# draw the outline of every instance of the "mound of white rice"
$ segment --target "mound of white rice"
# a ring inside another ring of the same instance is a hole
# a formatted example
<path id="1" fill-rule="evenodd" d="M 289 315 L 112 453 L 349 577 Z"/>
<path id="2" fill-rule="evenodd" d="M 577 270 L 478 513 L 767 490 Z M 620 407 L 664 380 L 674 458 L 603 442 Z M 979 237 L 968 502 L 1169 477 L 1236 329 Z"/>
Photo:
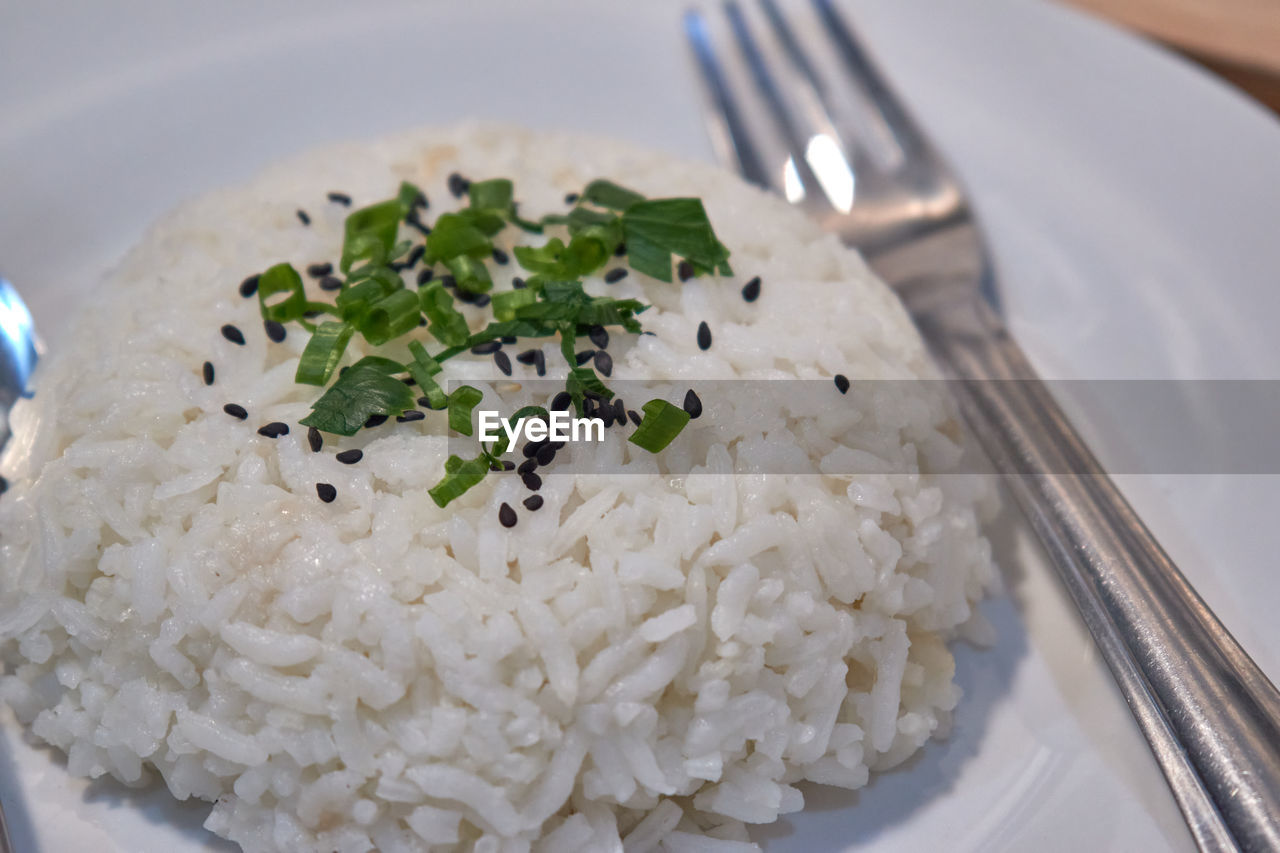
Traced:
<path id="1" fill-rule="evenodd" d="M 345 208 L 325 201 L 327 190 L 350 192 L 358 205 L 384 199 L 406 178 L 427 190 L 433 215 L 458 203 L 444 189 L 447 174 L 512 178 L 525 215 L 564 210 L 564 195 L 604 176 L 652 195 L 701 195 L 739 277 L 664 284 L 633 273 L 616 286 L 589 281 L 588 290 L 652 302 L 642 321 L 656 336 L 614 335 L 615 377 L 669 380 L 677 396 L 701 378 L 909 378 L 935 375 L 901 306 L 860 260 L 796 211 L 719 171 L 605 141 L 472 125 L 315 152 L 180 209 L 157 226 L 87 303 L 66 346 L 42 364 L 34 399 L 19 403 L 1 468 L 13 486 L 0 500 L 0 643 L 6 668 L 0 693 L 37 735 L 67 753 L 71 773 L 141 784 L 158 774 L 176 797 L 214 801 L 207 827 L 250 850 L 721 851 L 751 850 L 746 827 L 803 808 L 802 779 L 855 789 L 944 731 L 959 694 L 946 641 L 976 619 L 972 606 L 995 582 L 978 517 L 994 503 L 981 478 L 938 474 L 957 457 L 952 412 L 834 390 L 818 410 L 764 410 L 719 400 L 658 459 L 611 434 L 604 456 L 631 475 L 547 475 L 539 513 L 519 507 L 527 492 L 514 475 L 493 476 L 443 511 L 427 497 L 447 457 L 444 416 L 369 430 L 311 453 L 299 421 L 317 392 L 292 380 L 306 335 L 294 327 L 281 345 L 264 337 L 256 300 L 238 296 L 240 279 L 283 259 L 299 267 L 337 257 Z M 443 380 L 463 378 L 496 395 L 491 358 L 450 361 Z M 812 474 L 760 474 L 774 458 L 793 466 L 799 453 Z M 755 274 L 765 282 L 758 302 L 746 304 L 739 290 Z M 515 528 L 500 526 L 496 509 L 504 500 L 521 511 Z M 294 425 L 275 441 L 255 432 L 270 420 Z M 218 334 L 225 322 L 246 330 L 243 348 Z M 364 448 L 359 465 L 338 464 L 335 449 Z M 706 319 L 715 345 L 701 352 L 694 331 Z M 847 474 L 850 455 L 882 474 Z M 336 502 L 318 500 L 316 482 L 336 485 Z M 249 409 L 243 423 L 222 412 L 229 401 Z M 555 341 L 545 343 L 551 376 L 560 360 Z M 520 270 L 495 266 L 498 290 Z M 217 368 L 212 387 L 200 379 L 205 359 Z"/>

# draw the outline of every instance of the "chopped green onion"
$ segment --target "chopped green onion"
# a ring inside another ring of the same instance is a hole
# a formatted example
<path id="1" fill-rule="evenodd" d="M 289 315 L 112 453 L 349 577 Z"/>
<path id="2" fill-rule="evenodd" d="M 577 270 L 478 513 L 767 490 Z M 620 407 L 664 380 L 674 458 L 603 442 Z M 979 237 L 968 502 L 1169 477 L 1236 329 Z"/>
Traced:
<path id="1" fill-rule="evenodd" d="M 688 412 L 661 399 L 647 401 L 642 407 L 644 415 L 640 425 L 628 440 L 644 449 L 654 453 L 660 452 L 683 430 L 690 420 L 690 416 Z"/>
<path id="2" fill-rule="evenodd" d="M 490 462 L 488 456 L 482 453 L 474 459 L 464 461 L 459 457 L 451 455 L 446 463 L 446 476 L 428 492 L 435 503 L 442 508 L 482 481 L 489 471 Z"/>
<path id="3" fill-rule="evenodd" d="M 472 182 L 469 187 L 470 203 L 470 208 L 509 211 L 513 203 L 513 183 L 508 179 L 492 179 L 484 181 Z"/>
<path id="4" fill-rule="evenodd" d="M 447 213 L 437 219 L 426 242 L 428 255 L 435 261 L 443 261 L 465 255 L 479 259 L 488 255 L 493 247 L 489 237 L 468 218 L 458 213 Z"/>
<path id="5" fill-rule="evenodd" d="M 408 181 L 402 181 L 398 190 L 397 199 L 401 209 L 401 219 L 406 216 L 425 199 L 425 195 L 420 188 Z"/>
<path id="6" fill-rule="evenodd" d="M 372 415 L 398 416 L 414 406 L 415 398 L 408 386 L 392 375 L 405 369 L 400 363 L 384 358 L 370 356 L 362 359 L 345 372 L 316 402 L 311 413 L 299 423 L 322 431 L 345 436 L 355 435 Z"/>
<path id="7" fill-rule="evenodd" d="M 445 260 L 446 266 L 454 276 L 457 287 L 461 290 L 471 293 L 482 293 L 492 289 L 492 281 L 489 271 L 483 262 L 469 256 L 463 255 Z"/>
<path id="8" fill-rule="evenodd" d="M 492 307 L 495 318 L 500 321 L 506 321 L 515 319 L 517 310 L 526 307 L 535 303 L 537 299 L 537 290 L 527 289 L 506 291 L 493 294 L 492 299 Z"/>
<path id="9" fill-rule="evenodd" d="M 353 211 L 345 220 L 345 237 L 340 263 L 341 271 L 348 273 L 356 260 L 369 259 L 379 263 L 384 260 L 394 244 L 400 222 L 407 212 L 397 198 Z"/>
<path id="10" fill-rule="evenodd" d="M 635 204 L 645 200 L 644 196 L 610 181 L 602 179 L 598 179 L 587 185 L 582 194 L 582 200 L 606 208 L 620 212 L 625 211 Z"/>
<path id="11" fill-rule="evenodd" d="M 301 278 L 297 271 L 288 263 L 281 263 L 273 266 L 260 275 L 258 293 L 261 313 L 264 319 L 283 323 L 302 318 L 307 309 L 307 301 Z M 282 293 L 289 294 L 286 298 L 269 303 L 269 298 Z"/>
<path id="12" fill-rule="evenodd" d="M 419 291 L 420 302 L 422 310 L 429 320 L 429 332 L 446 346 L 455 347 L 464 346 L 469 336 L 469 330 L 464 317 L 454 308 L 452 295 L 438 282 L 433 282 Z"/>
<path id="13" fill-rule="evenodd" d="M 472 411 L 482 398 L 484 394 L 473 386 L 463 385 L 448 395 L 448 415 L 450 428 L 463 435 L 469 436 L 473 435 L 473 428 L 471 422 L 471 415 Z"/>
<path id="14" fill-rule="evenodd" d="M 418 327 L 421 311 L 418 293 L 404 289 L 400 289 L 372 304 L 359 323 L 358 329 L 371 345 L 379 346 Z"/>
<path id="15" fill-rule="evenodd" d="M 309 339 L 301 356 L 294 381 L 304 384 L 323 386 L 329 381 L 354 331 L 350 325 L 340 322 L 323 322 Z"/>
<path id="16" fill-rule="evenodd" d="M 406 366 L 410 374 L 414 379 L 433 410 L 443 409 L 447 404 L 447 395 L 433 377 L 441 372 L 442 368 L 437 361 L 427 354 L 424 346 L 417 340 L 409 342 L 408 347 L 413 360 Z"/>

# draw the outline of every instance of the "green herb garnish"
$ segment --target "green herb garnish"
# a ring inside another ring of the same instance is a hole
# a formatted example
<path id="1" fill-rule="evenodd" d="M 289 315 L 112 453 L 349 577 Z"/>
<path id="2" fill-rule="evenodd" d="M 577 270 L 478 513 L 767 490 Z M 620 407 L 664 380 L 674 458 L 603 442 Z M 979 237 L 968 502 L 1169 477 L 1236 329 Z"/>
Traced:
<path id="1" fill-rule="evenodd" d="M 691 419 L 690 413 L 661 399 L 653 399 L 644 404 L 642 408 L 644 415 L 640 425 L 627 440 L 655 454 L 665 448 L 683 429 Z"/>
<path id="2" fill-rule="evenodd" d="M 315 403 L 311 414 L 301 420 L 300 424 L 343 436 L 354 436 L 373 415 L 397 416 L 414 407 L 415 399 L 410 388 L 393 375 L 404 370 L 404 366 L 392 360 L 368 355 L 340 375 L 338 379 Z"/>
<path id="3" fill-rule="evenodd" d="M 716 238 L 700 200 L 692 198 L 650 199 L 608 180 L 588 183 L 572 211 L 533 221 L 519 217 L 512 182 L 502 178 L 470 183 L 468 207 L 438 216 L 417 251 L 425 265 L 441 265 L 467 300 L 491 299 L 494 321 L 473 333 L 452 295 L 438 278 L 415 290 L 405 284 L 400 259 L 416 249 L 413 240 L 398 240 L 401 223 L 421 224 L 419 208 L 425 208 L 425 195 L 411 183 L 403 182 L 394 198 L 356 210 L 347 217 L 339 267 L 346 278 L 333 303 L 307 301 L 300 274 L 290 264 L 277 264 L 259 276 L 259 305 L 264 320 L 297 322 L 312 332 L 298 364 L 296 382 L 327 388 L 300 424 L 339 435 L 353 436 L 373 418 L 398 416 L 414 407 L 416 394 L 402 377 L 406 372 L 432 410 L 447 409 L 450 428 L 463 435 L 473 436 L 471 417 L 483 394 L 468 384 L 447 393 L 437 380 L 444 361 L 498 338 L 558 337 L 569 369 L 565 387 L 580 415 L 588 398 L 604 402 L 614 395 L 590 364 L 576 364 L 576 339 L 595 327 L 619 327 L 634 334 L 642 331 L 637 316 L 649 306 L 637 300 L 590 296 L 581 280 L 603 269 L 625 241 L 627 262 L 637 271 L 670 283 L 674 259 L 688 260 L 696 274 L 729 273 L 728 250 Z M 531 274 L 524 289 L 496 292 L 487 262 L 494 250 L 493 238 L 509 224 L 538 234 L 550 226 L 566 230 L 537 247 L 515 247 L 516 262 Z M 504 435 L 472 460 L 449 456 L 444 479 L 429 493 L 441 508 L 480 482 L 510 448 Z M 690 420 L 688 413 L 659 399 L 644 404 L 645 418 L 629 440 L 656 453 L 670 444 Z M 357 333 L 375 348 L 406 337 L 425 325 L 423 339 L 408 340 L 409 362 L 368 355 L 333 377 L 351 339 Z M 551 418 L 543 407 L 525 406 L 512 418 Z M 315 325 L 306 317 L 325 312 L 337 319 Z M 444 348 L 429 353 L 426 340 L 433 339 Z"/>

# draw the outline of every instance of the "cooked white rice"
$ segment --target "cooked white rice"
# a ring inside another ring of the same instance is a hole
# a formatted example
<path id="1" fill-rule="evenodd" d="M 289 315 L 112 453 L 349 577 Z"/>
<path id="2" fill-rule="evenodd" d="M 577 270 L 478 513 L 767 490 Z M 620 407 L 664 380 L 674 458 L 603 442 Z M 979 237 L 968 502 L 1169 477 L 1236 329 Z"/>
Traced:
<path id="1" fill-rule="evenodd" d="M 158 772 L 175 797 L 213 800 L 207 827 L 250 850 L 729 851 L 752 849 L 746 827 L 803 808 L 802 779 L 856 789 L 945 730 L 959 694 L 946 641 L 977 620 L 972 606 L 996 581 L 978 517 L 994 503 L 982 478 L 938 474 L 956 459 L 951 411 L 833 390 L 819 409 L 764 410 L 720 399 L 658 460 L 613 433 L 606 456 L 636 475 L 547 476 L 544 508 L 504 530 L 495 509 L 527 495 L 515 476 L 493 476 L 443 511 L 428 498 L 446 457 L 443 416 L 363 432 L 311 454 L 299 426 L 315 392 L 292 381 L 304 333 L 271 345 L 262 334 L 256 301 L 237 295 L 240 279 L 282 259 L 300 266 L 337 256 L 345 208 L 324 202 L 326 190 L 345 190 L 362 205 L 391 195 L 402 178 L 426 188 L 435 213 L 456 203 L 443 188 L 448 173 L 514 177 L 524 213 L 564 210 L 563 195 L 602 175 L 654 195 L 701 195 L 740 278 L 664 284 L 633 274 L 607 290 L 655 304 L 641 319 L 657 336 L 614 335 L 615 378 L 671 379 L 676 401 L 693 378 L 908 378 L 933 376 L 917 335 L 894 296 L 848 251 L 793 209 L 722 172 L 608 141 L 471 125 L 314 152 L 182 208 L 162 221 L 89 299 L 64 347 L 42 363 L 34 399 L 18 404 L 1 469 L 13 485 L 0 501 L 0 642 L 6 667 L 0 693 L 37 735 L 67 753 L 70 773 L 142 785 Z M 443 379 L 465 378 L 495 395 L 491 359 L 450 361 Z M 802 454 L 814 474 L 746 474 Z M 256 427 L 276 419 L 296 426 L 277 441 L 256 435 Z M 745 304 L 738 291 L 755 274 L 765 281 L 758 303 Z M 239 348 L 218 334 L 222 323 L 239 324 L 249 341 Z M 714 329 L 714 347 L 699 351 L 694 330 L 702 319 Z M 359 465 L 336 463 L 333 447 L 365 449 Z M 863 469 L 906 473 L 847 475 L 851 448 Z M 318 481 L 336 485 L 335 503 L 317 500 Z M 222 413 L 228 401 L 250 410 L 245 423 Z M 494 275 L 501 290 L 518 271 L 514 263 Z M 217 367 L 211 388 L 199 376 L 206 358 Z"/>

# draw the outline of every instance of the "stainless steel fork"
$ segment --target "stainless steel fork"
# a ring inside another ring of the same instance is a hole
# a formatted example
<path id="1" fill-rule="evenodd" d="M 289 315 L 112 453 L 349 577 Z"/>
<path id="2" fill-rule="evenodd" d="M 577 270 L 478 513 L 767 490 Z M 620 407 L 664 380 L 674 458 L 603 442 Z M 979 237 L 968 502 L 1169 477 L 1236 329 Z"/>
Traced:
<path id="1" fill-rule="evenodd" d="M 723 7 L 734 51 L 718 50 L 704 14 L 688 11 L 684 27 L 709 98 L 712 135 L 723 159 L 755 183 L 781 192 L 862 253 L 875 271 L 898 291 L 940 366 L 954 381 L 961 411 L 1048 551 L 1164 772 L 1196 843 L 1204 850 L 1280 850 L 1280 694 L 1205 604 L 1127 502 L 1071 425 L 1000 320 L 982 235 L 958 180 L 885 81 L 831 0 L 812 0 L 817 19 L 841 72 L 870 110 L 866 121 L 854 128 L 840 117 L 845 106 L 775 0 L 762 0 L 758 16 L 729 1 Z M 763 154 L 768 139 L 780 140 L 785 151 L 775 164 Z M 748 106 L 767 115 L 753 121 Z"/>

